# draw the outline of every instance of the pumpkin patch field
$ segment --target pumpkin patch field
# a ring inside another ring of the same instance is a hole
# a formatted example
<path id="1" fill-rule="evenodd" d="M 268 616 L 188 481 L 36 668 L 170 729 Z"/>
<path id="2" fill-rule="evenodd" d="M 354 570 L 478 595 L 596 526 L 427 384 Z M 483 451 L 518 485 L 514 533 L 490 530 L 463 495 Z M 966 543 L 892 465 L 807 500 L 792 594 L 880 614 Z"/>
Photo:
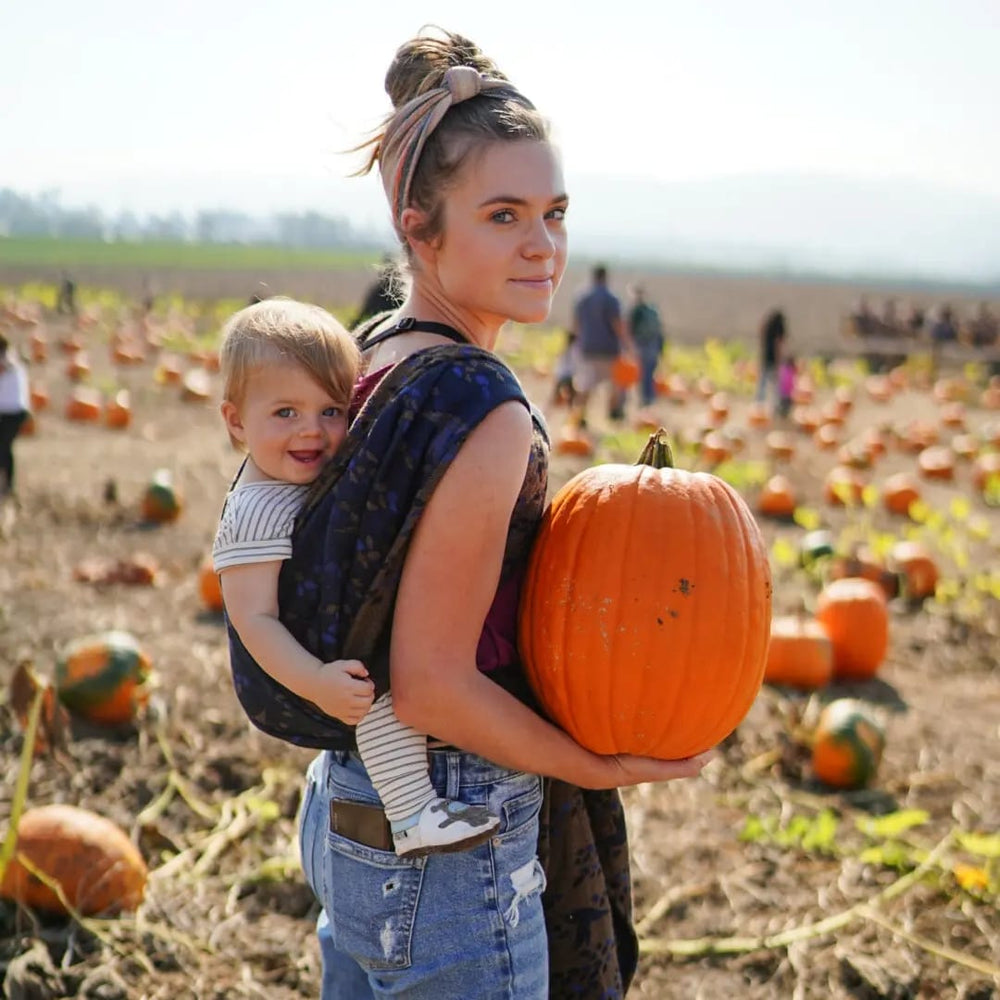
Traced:
<path id="1" fill-rule="evenodd" d="M 551 432 L 550 497 L 566 487 L 581 506 L 607 477 L 580 474 L 608 462 L 645 491 L 663 470 L 629 471 L 660 427 L 677 471 L 719 477 L 699 510 L 686 492 L 671 492 L 662 516 L 625 498 L 619 528 L 567 527 L 541 554 L 521 624 L 521 643 L 540 664 L 555 663 L 588 695 L 567 708 L 566 727 L 601 746 L 628 745 L 641 717 L 678 720 L 650 746 L 667 746 L 693 719 L 722 718 L 714 757 L 698 779 L 625 789 L 640 967 L 629 997 L 788 1000 L 801 998 L 1000 999 L 1000 379 L 981 364 L 940 366 L 921 354 L 888 371 L 874 372 L 813 334 L 795 336 L 801 371 L 787 418 L 754 403 L 756 347 L 746 336 L 675 337 L 664 357 L 651 407 L 629 398 L 625 420 L 611 421 L 600 389 L 581 428 L 553 387 L 563 331 L 512 327 L 499 345 Z M 0 288 L 0 328 L 26 361 L 34 415 L 16 442 L 17 498 L 0 506 L 0 994 L 41 998 L 318 998 L 317 907 L 298 867 L 295 821 L 310 753 L 263 735 L 245 720 L 232 690 L 218 584 L 206 562 L 224 495 L 240 463 L 218 415 L 217 330 L 244 298 L 162 296 L 147 316 L 122 292 L 84 286 L 77 317 L 57 315 L 51 286 Z M 641 630 L 627 666 L 597 654 L 599 628 L 573 630 L 566 606 L 548 628 L 535 610 L 557 586 L 601 594 L 606 620 L 625 633 L 641 600 L 624 600 L 624 578 L 662 593 L 666 613 L 700 599 L 700 630 L 670 660 L 670 682 L 643 688 L 628 672 L 660 648 Z M 586 528 L 589 548 L 568 574 L 564 562 Z M 348 317 L 361 285 L 327 306 Z M 720 276 L 716 295 L 740 293 Z"/>

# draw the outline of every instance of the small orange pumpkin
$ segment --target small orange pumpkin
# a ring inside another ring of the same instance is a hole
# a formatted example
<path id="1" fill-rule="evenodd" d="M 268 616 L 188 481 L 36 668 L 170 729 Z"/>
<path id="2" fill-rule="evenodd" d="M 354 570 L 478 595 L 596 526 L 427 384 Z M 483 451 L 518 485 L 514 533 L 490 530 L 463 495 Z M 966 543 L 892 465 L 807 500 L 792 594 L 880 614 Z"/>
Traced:
<path id="1" fill-rule="evenodd" d="M 768 652 L 764 678 L 767 683 L 785 685 L 808 690 L 820 688 L 829 682 L 832 676 L 833 665 L 831 641 L 821 625 L 813 619 L 798 615 L 776 616 L 772 621 Z"/>
<path id="2" fill-rule="evenodd" d="M 183 507 L 183 497 L 173 482 L 173 478 L 169 470 L 160 468 L 154 473 L 144 491 L 141 503 L 141 516 L 144 521 L 152 523 L 166 523 L 174 521 L 179 517 Z"/>
<path id="3" fill-rule="evenodd" d="M 768 454 L 782 461 L 790 461 L 794 458 L 796 451 L 796 446 L 795 442 L 790 434 L 781 430 L 775 430 L 768 433 L 765 440 L 765 444 Z"/>
<path id="4" fill-rule="evenodd" d="M 31 385 L 29 393 L 30 407 L 33 412 L 39 413 L 47 409 L 50 403 L 50 398 L 49 393 L 46 387 L 38 382 Z"/>
<path id="5" fill-rule="evenodd" d="M 555 451 L 559 454 L 583 457 L 589 457 L 593 455 L 595 450 L 593 441 L 586 432 L 571 421 L 563 427 L 562 431 L 555 441 Z"/>
<path id="6" fill-rule="evenodd" d="M 100 420 L 103 404 L 102 396 L 99 390 L 83 386 L 78 386 L 73 389 L 67 401 L 65 415 L 68 420 L 78 422 L 96 422 Z"/>
<path id="7" fill-rule="evenodd" d="M 920 489 L 916 479 L 908 473 L 901 472 L 888 477 L 883 484 L 882 498 L 885 508 L 892 513 L 907 516 L 912 504 L 921 499 Z"/>
<path id="8" fill-rule="evenodd" d="M 107 404 L 105 412 L 105 423 L 109 428 L 118 429 L 126 429 L 131 421 L 131 412 L 130 395 L 128 389 L 120 389 Z"/>
<path id="9" fill-rule="evenodd" d="M 60 914 L 68 912 L 58 894 L 33 874 L 18 858 L 22 855 L 32 866 L 57 883 L 70 906 L 85 916 L 135 910 L 143 899 L 148 871 L 141 853 L 121 828 L 103 816 L 71 805 L 49 804 L 25 810 L 18 823 L 15 854 L 4 871 L 0 895 L 34 909 Z"/>
<path id="10" fill-rule="evenodd" d="M 917 463 L 920 473 L 924 478 L 929 479 L 951 481 L 954 477 L 954 456 L 950 449 L 944 446 L 931 446 L 922 450 L 917 457 Z"/>
<path id="11" fill-rule="evenodd" d="M 885 593 L 878 584 L 866 579 L 850 577 L 830 581 L 817 597 L 816 617 L 830 637 L 833 650 L 834 676 L 838 679 L 858 680 L 873 677 L 884 659 L 888 648 L 889 620 Z"/>
<path id="12" fill-rule="evenodd" d="M 842 506 L 850 504 L 856 505 L 861 503 L 864 489 L 867 484 L 855 468 L 839 465 L 833 467 L 826 476 L 824 484 L 824 496 L 828 504 Z"/>
<path id="13" fill-rule="evenodd" d="M 1000 479 L 1000 452 L 986 452 L 981 454 L 975 459 L 972 469 L 972 481 L 975 488 L 980 492 L 985 492 L 989 484 Z"/>
<path id="14" fill-rule="evenodd" d="M 764 484 L 758 497 L 757 508 L 761 514 L 772 517 L 787 519 L 793 516 L 796 506 L 796 497 L 794 488 L 789 480 L 784 476 L 775 474 Z"/>
<path id="15" fill-rule="evenodd" d="M 896 543 L 889 552 L 890 563 L 902 577 L 902 589 L 908 599 L 915 602 L 920 601 L 935 594 L 939 576 L 938 566 L 930 551 L 918 541 L 906 540 Z"/>
<path id="16" fill-rule="evenodd" d="M 739 724 L 754 701 L 763 679 L 771 615 L 771 582 L 767 547 L 749 508 L 734 489 L 716 476 L 673 469 L 663 430 L 652 436 L 637 465 L 602 464 L 583 471 L 559 490 L 547 511 L 534 544 L 523 589 L 519 618 L 519 644 L 529 679 L 548 715 L 578 742 L 597 753 L 633 753 L 668 759 L 689 757 L 717 744 Z M 729 608 L 726 627 L 719 628 L 718 608 Z"/>
<path id="17" fill-rule="evenodd" d="M 209 554 L 200 564 L 198 574 L 199 593 L 203 604 L 209 610 L 216 613 L 220 613 L 225 609 L 219 576 L 214 567 L 212 558 Z"/>
<path id="18" fill-rule="evenodd" d="M 631 388 L 638 383 L 640 376 L 640 368 L 638 363 L 630 357 L 623 355 L 619 355 L 612 364 L 611 373 L 613 383 L 620 388 L 625 389 Z"/>

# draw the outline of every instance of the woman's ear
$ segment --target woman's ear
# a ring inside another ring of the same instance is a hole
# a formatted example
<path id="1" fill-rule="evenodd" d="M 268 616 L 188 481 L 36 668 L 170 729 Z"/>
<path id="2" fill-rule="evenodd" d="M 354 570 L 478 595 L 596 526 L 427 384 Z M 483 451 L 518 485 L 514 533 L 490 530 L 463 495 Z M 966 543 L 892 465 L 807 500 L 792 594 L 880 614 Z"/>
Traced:
<path id="1" fill-rule="evenodd" d="M 241 444 L 245 444 L 245 430 L 238 407 L 231 400 L 224 400 L 221 405 L 220 410 L 227 429 L 230 435 L 233 439 Z"/>
<path id="2" fill-rule="evenodd" d="M 400 218 L 399 228 L 413 255 L 420 261 L 425 264 L 431 263 L 435 257 L 438 240 L 430 241 L 420 235 L 427 219 L 426 213 L 414 207 L 407 207 L 403 212 Z"/>

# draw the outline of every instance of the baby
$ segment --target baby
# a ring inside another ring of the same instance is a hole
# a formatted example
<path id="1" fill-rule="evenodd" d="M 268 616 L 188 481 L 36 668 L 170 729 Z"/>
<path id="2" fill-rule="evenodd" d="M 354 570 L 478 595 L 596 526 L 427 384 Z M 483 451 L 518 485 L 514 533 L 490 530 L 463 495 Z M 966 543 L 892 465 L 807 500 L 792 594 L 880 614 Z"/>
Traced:
<path id="1" fill-rule="evenodd" d="M 278 619 L 277 585 L 282 560 L 290 558 L 292 529 L 308 488 L 347 436 L 349 403 L 361 363 L 356 341 L 332 315 L 316 306 L 279 298 L 262 300 L 235 313 L 224 327 L 220 357 L 225 395 L 220 409 L 232 442 L 249 454 L 226 499 L 213 547 L 213 567 L 219 573 L 226 613 L 245 647 L 264 671 L 292 692 L 312 702 L 325 713 L 355 727 L 359 753 L 382 800 L 398 855 L 411 856 L 466 849 L 489 838 L 500 820 L 485 809 L 438 797 L 429 779 L 426 737 L 397 720 L 389 692 L 373 703 L 373 685 L 363 664 L 356 660 L 321 661 L 301 647 Z"/>

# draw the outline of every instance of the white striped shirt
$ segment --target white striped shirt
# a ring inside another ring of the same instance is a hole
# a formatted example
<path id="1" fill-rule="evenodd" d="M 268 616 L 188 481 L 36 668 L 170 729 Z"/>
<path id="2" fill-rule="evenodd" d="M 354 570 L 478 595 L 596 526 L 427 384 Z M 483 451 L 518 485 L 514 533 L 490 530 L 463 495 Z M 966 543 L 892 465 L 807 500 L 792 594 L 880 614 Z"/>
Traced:
<path id="1" fill-rule="evenodd" d="M 216 572 L 235 566 L 261 562 L 280 561 L 290 557 L 292 551 L 291 536 L 296 516 L 301 508 L 308 486 L 274 481 L 240 484 L 228 494 L 213 545 L 213 565 Z"/>

